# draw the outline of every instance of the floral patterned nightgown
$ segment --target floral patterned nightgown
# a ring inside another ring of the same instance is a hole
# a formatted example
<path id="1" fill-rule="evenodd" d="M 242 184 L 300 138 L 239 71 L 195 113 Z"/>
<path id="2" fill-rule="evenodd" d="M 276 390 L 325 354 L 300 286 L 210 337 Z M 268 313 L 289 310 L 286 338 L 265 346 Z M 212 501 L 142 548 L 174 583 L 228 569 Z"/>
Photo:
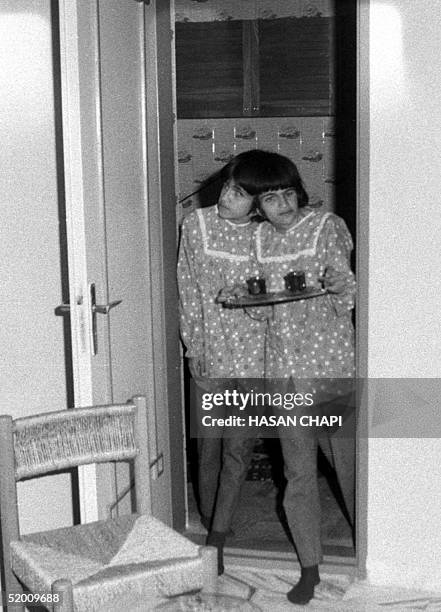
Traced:
<path id="1" fill-rule="evenodd" d="M 345 378 L 354 376 L 354 334 L 351 313 L 354 304 L 355 282 L 349 263 L 350 253 L 353 247 L 351 236 L 343 220 L 334 214 L 305 208 L 301 220 L 286 233 L 277 232 L 269 222 L 261 223 L 256 232 L 256 252 L 261 272 L 266 277 L 267 291 L 279 291 L 284 289 L 284 276 L 291 271 L 298 270 L 305 271 L 307 287 L 321 287 L 318 277 L 323 276 L 328 266 L 348 274 L 348 286 L 343 294 L 329 294 L 314 298 L 275 305 L 272 316 L 269 320 L 266 365 L 266 376 L 270 378 L 292 378 L 299 389 L 298 379 Z"/>
<path id="2" fill-rule="evenodd" d="M 178 278 L 180 302 L 181 335 L 187 350 L 186 356 L 199 358 L 202 363 L 203 375 L 210 378 L 261 378 L 264 374 L 264 347 L 265 323 L 251 318 L 241 309 L 227 309 L 216 303 L 216 298 L 221 288 L 245 283 L 246 279 L 257 274 L 257 265 L 250 252 L 256 223 L 237 225 L 218 217 L 217 206 L 197 210 L 189 214 L 183 222 L 178 265 Z"/>

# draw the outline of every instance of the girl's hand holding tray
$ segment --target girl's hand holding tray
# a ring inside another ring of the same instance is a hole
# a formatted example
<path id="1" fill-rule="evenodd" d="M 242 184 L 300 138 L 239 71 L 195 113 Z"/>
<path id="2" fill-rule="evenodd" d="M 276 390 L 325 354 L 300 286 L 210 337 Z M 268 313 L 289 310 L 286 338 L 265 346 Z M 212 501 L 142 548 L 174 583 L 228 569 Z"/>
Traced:
<path id="1" fill-rule="evenodd" d="M 233 286 L 228 286 L 221 289 L 217 295 L 216 302 L 224 304 L 249 295 L 247 286 L 245 285 L 237 284 Z"/>
<path id="2" fill-rule="evenodd" d="M 347 274 L 346 272 L 335 270 L 332 266 L 328 266 L 323 276 L 319 277 L 319 279 L 322 283 L 324 288 L 330 293 L 335 294 L 339 294 L 345 292 L 349 288 L 355 286 L 355 282 L 352 278 L 352 276 Z"/>

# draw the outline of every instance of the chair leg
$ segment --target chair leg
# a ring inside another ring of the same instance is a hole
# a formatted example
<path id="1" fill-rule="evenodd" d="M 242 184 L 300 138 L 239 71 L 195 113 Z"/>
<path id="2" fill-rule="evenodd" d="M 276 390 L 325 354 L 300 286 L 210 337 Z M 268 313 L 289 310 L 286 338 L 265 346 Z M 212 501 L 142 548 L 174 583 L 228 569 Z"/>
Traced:
<path id="1" fill-rule="evenodd" d="M 65 579 L 59 579 L 54 582 L 51 589 L 53 597 L 58 595 L 59 601 L 54 603 L 53 610 L 55 612 L 74 612 L 73 597 L 73 590 L 72 581 Z"/>
<path id="2" fill-rule="evenodd" d="M 10 568 L 7 568 L 5 562 L 4 573 L 4 577 L 5 583 L 2 588 L 5 595 L 5 604 L 6 604 L 4 608 L 5 612 L 9 612 L 10 610 L 14 612 L 25 612 L 25 607 L 18 604 L 8 605 L 8 594 L 23 594 L 23 588 L 21 584 L 18 580 L 15 575 Z M 0 610 L 1 608 L 1 602 L 0 600 Z"/>
<path id="3" fill-rule="evenodd" d="M 203 591 L 207 593 L 215 593 L 217 588 L 218 571 L 217 550 L 214 546 L 203 546 L 200 553 L 201 554 L 203 569 Z"/>

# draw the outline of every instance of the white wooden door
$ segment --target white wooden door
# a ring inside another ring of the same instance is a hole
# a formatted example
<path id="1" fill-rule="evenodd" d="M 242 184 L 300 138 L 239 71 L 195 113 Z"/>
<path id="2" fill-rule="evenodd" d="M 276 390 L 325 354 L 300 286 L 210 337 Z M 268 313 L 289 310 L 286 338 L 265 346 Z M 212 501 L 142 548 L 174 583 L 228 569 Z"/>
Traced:
<path id="1" fill-rule="evenodd" d="M 166 522 L 171 522 L 171 488 L 170 479 L 168 370 L 166 324 L 164 296 L 163 251 L 161 221 L 161 173 L 156 82 L 149 74 L 156 74 L 156 54 L 146 55 L 154 40 L 156 17 L 155 7 L 131 0 L 60 0 L 60 32 L 67 223 L 71 316 L 76 406 L 125 401 L 135 394 L 146 394 L 150 410 L 150 437 L 153 513 Z M 81 512 L 85 521 L 106 515 L 108 509 L 128 511 L 130 495 L 122 496 L 128 487 L 129 475 L 125 470 L 111 471 L 95 467 L 81 469 L 80 482 Z M 102 308 L 93 313 L 93 300 Z M 151 101 L 146 105 L 146 82 L 150 83 L 147 99 Z M 121 500 L 115 507 L 115 498 Z"/>

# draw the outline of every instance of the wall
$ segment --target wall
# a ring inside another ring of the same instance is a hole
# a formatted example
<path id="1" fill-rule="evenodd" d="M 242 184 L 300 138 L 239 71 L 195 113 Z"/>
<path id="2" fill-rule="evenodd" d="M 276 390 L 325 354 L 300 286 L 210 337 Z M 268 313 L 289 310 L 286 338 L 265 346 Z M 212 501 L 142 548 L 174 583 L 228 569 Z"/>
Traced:
<path id="1" fill-rule="evenodd" d="M 187 197 L 198 189 L 203 181 L 218 170 L 236 154 L 254 148 L 260 148 L 276 151 L 291 158 L 298 166 L 312 203 L 319 205 L 323 203 L 327 209 L 333 209 L 333 192 L 335 179 L 334 158 L 335 131 L 332 117 L 302 117 L 296 118 L 285 117 L 281 118 L 240 118 L 200 120 L 178 120 L 178 158 L 179 180 L 179 199 L 183 200 L 179 212 L 181 218 L 201 202 L 198 195 Z"/>
<path id="2" fill-rule="evenodd" d="M 362 81 L 369 86 L 370 122 L 369 137 L 369 202 L 363 200 L 360 205 L 369 206 L 369 332 L 368 368 L 370 377 L 383 379 L 371 384 L 369 402 L 369 425 L 371 437 L 368 442 L 369 460 L 367 510 L 368 536 L 367 561 L 368 578 L 373 582 L 383 584 L 395 583 L 413 587 L 441 589 L 441 571 L 439 553 L 441 546 L 441 483 L 440 479 L 441 447 L 439 417 L 441 361 L 440 297 L 441 210 L 440 206 L 441 170 L 438 151 L 441 140 L 441 79 L 440 75 L 441 39 L 441 16 L 438 3 L 429 0 L 399 0 L 371 0 L 369 13 L 370 25 L 369 75 L 363 73 Z M 408 379 L 392 383 L 393 378 Z"/>
<path id="3" fill-rule="evenodd" d="M 209 205 L 204 193 L 201 200 L 198 194 L 188 197 L 197 190 L 205 179 L 218 170 L 236 154 L 254 148 L 260 148 L 276 151 L 291 158 L 298 166 L 312 203 L 332 210 L 334 206 L 335 164 L 335 128 L 333 119 L 329 117 L 270 117 L 266 118 L 238 118 L 205 120 L 199 119 L 192 120 L 182 119 L 177 121 L 179 190 L 178 222 L 182 220 L 183 216 L 201 204 Z M 254 19 L 330 17 L 335 15 L 334 0 L 253 0 L 244 2 L 211 0 L 200 2 L 196 0 L 175 0 L 175 21 L 180 22 L 200 22 Z"/>
<path id="4" fill-rule="evenodd" d="M 54 316 L 54 308 L 62 302 L 55 139 L 52 46 L 49 0 L 2 0 L 0 7 L 0 137 L 1 147 L 0 204 L 2 212 L 2 239 L 0 243 L 1 276 L 2 280 L 0 342 L 1 349 L 0 390 L 1 411 L 17 417 L 66 406 L 66 390 L 62 318 Z M 69 524 L 72 519 L 70 485 L 67 475 L 20 483 L 19 496 L 21 528 L 26 532 Z"/>
<path id="5" fill-rule="evenodd" d="M 332 16 L 335 12 L 335 0 L 227 0 L 175 0 L 176 21 L 206 21 L 240 19 L 261 19 L 281 17 L 297 17 Z"/>

